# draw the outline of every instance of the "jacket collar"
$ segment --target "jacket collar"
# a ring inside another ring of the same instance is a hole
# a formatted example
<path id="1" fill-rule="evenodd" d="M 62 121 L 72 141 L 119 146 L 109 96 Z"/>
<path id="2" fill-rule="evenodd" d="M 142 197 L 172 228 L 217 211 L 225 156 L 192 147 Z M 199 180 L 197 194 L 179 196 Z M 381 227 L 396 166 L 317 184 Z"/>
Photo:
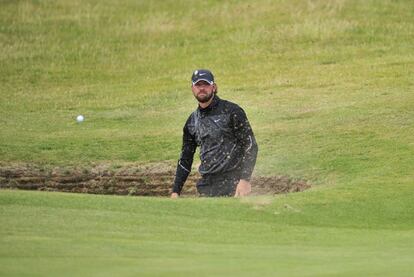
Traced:
<path id="1" fill-rule="evenodd" d="M 199 111 L 204 113 L 205 112 L 213 110 L 218 104 L 219 103 L 221 99 L 216 95 L 214 95 L 213 98 L 212 103 L 211 101 L 210 105 L 205 108 L 201 108 L 199 105 L 198 108 Z"/>

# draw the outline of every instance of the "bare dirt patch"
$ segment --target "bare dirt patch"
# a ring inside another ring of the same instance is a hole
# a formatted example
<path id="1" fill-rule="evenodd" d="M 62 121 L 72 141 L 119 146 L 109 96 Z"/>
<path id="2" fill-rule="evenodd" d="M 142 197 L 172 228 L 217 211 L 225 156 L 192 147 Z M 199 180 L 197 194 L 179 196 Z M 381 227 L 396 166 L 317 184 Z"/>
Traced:
<path id="1" fill-rule="evenodd" d="M 169 196 L 171 192 L 171 186 L 173 182 L 175 173 L 175 166 L 169 164 L 159 163 L 153 163 L 151 164 L 131 164 L 119 166 L 108 164 L 101 164 L 91 165 L 87 167 L 47 167 L 29 164 L 23 165 L 9 165 L 0 164 L 0 188 L 32 190 L 100 194 L 132 195 L 147 196 Z M 294 180 L 286 176 L 254 176 L 252 179 L 252 195 L 270 195 L 302 191 L 311 187 L 308 182 L 301 180 Z M 182 196 L 197 196 L 195 184 L 200 177 L 196 170 L 192 171 L 183 189 Z"/>

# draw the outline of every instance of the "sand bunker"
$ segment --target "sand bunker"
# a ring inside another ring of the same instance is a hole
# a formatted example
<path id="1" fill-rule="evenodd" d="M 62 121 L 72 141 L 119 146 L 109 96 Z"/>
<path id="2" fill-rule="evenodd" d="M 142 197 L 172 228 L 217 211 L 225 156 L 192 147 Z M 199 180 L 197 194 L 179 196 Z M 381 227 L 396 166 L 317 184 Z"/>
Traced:
<path id="1" fill-rule="evenodd" d="M 57 167 L 49 168 L 33 165 L 0 165 L 0 188 L 32 190 L 69 192 L 78 193 L 105 194 L 149 196 L 169 196 L 171 192 L 171 186 L 174 179 L 175 171 L 175 167 L 171 165 L 159 163 L 140 165 L 135 164 L 119 166 L 104 164 L 92 165 L 88 167 Z M 253 195 L 270 195 L 302 191 L 311 187 L 308 182 L 300 180 L 294 180 L 286 176 L 254 176 L 251 181 Z M 182 196 L 197 196 L 195 184 L 200 176 L 194 171 L 189 177 L 183 189 Z"/>

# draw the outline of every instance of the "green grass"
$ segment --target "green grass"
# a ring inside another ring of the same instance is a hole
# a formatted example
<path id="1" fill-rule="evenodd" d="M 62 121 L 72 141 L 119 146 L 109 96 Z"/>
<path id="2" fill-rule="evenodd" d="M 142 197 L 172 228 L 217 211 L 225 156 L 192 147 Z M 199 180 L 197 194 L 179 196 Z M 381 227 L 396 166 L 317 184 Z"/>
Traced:
<path id="1" fill-rule="evenodd" d="M 1 225 L 0 273 L 7 275 L 21 275 L 29 273 L 33 276 L 55 275 L 70 276 L 77 275 L 100 276 L 127 275 L 203 276 L 220 275 L 249 276 L 253 275 L 268 276 L 280 275 L 285 276 L 411 276 L 413 267 L 411 261 L 414 257 L 412 224 L 409 220 L 414 210 L 396 201 L 389 207 L 382 206 L 382 216 L 378 217 L 375 200 L 366 203 L 350 200 L 335 193 L 310 191 L 288 197 L 268 198 L 254 198 L 246 200 L 228 199 L 186 199 L 175 201 L 165 199 L 134 197 L 116 197 L 30 192 L 0 191 Z M 406 200 L 413 200 L 411 195 Z"/>
<path id="2" fill-rule="evenodd" d="M 255 174 L 266 175 L 284 174 L 309 180 L 316 186 L 310 191 L 268 200 L 252 199 L 253 204 L 231 199 L 185 199 L 173 202 L 166 199 L 108 197 L 0 191 L 1 224 L 0 275 L 61 275 L 64 270 L 69 275 L 233 275 L 332 276 L 410 276 L 414 270 L 408 263 L 413 259 L 414 195 L 414 80 L 414 3 L 410 1 L 339 1 L 210 1 L 198 2 L 181 1 L 0 1 L 0 159 L 2 163 L 36 163 L 47 167 L 110 162 L 115 164 L 160 161 L 174 162 L 179 156 L 182 127 L 188 115 L 196 106 L 189 87 L 191 72 L 197 68 L 209 68 L 215 73 L 221 97 L 238 103 L 246 110 L 259 143 L 259 154 Z M 86 121 L 80 125 L 74 121 L 78 114 L 85 114 Z"/>

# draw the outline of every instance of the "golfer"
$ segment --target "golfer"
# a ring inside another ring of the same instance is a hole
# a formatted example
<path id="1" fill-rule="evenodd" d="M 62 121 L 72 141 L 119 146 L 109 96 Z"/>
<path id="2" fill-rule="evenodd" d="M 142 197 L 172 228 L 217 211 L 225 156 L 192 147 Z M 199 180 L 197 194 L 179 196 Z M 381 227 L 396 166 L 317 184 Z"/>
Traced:
<path id="1" fill-rule="evenodd" d="M 200 156 L 201 164 L 198 169 L 202 177 L 197 183 L 197 190 L 201 196 L 247 196 L 251 191 L 250 179 L 256 162 L 258 149 L 254 135 L 245 113 L 238 105 L 228 101 L 220 99 L 217 94 L 217 85 L 214 81 L 214 76 L 209 70 L 199 69 L 192 74 L 192 92 L 198 103 L 198 107 L 188 118 L 183 129 L 183 143 L 180 158 L 178 162 L 171 197 L 176 199 L 180 194 L 183 186 L 191 170 L 193 159 L 197 146 L 200 146 Z"/>

